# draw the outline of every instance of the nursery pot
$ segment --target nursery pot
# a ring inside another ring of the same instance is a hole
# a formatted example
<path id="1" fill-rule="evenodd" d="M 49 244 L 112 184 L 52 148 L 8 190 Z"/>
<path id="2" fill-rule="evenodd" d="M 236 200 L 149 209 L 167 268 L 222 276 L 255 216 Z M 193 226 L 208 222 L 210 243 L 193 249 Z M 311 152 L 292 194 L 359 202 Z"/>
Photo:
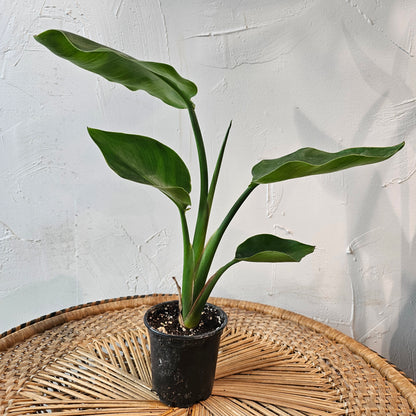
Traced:
<path id="1" fill-rule="evenodd" d="M 204 313 L 214 313 L 213 318 L 217 324 L 216 328 L 196 335 L 173 335 L 160 331 L 149 323 L 153 314 L 163 313 L 167 305 L 175 306 L 178 312 L 178 301 L 171 301 L 158 304 L 149 309 L 144 316 L 144 322 L 148 330 L 150 342 L 152 378 L 153 390 L 157 393 L 161 402 L 174 407 L 188 407 L 209 397 L 212 391 L 221 334 L 227 323 L 227 317 L 224 311 L 215 305 L 207 304 Z"/>

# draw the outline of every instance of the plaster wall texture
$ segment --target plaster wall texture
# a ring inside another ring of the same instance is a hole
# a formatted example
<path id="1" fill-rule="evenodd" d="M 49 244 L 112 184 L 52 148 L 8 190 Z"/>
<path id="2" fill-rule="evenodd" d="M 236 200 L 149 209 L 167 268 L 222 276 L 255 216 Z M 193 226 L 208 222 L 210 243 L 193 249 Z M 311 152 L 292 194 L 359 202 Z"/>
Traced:
<path id="1" fill-rule="evenodd" d="M 175 148 L 197 178 L 197 157 L 186 112 L 172 108 L 142 92 L 131 92 L 61 60 L 34 41 L 33 35 L 52 27 L 72 31 L 144 60 L 168 62 L 200 88 L 194 101 L 206 141 L 209 164 L 212 171 L 228 122 L 234 120 L 212 218 L 212 231 L 250 181 L 250 168 L 261 159 L 277 157 L 309 145 L 333 152 L 349 146 L 387 146 L 406 140 L 406 147 L 390 161 L 326 176 L 318 176 L 259 187 L 239 212 L 221 245 L 217 266 L 232 258 L 236 245 L 255 233 L 270 233 L 316 245 L 316 252 L 298 264 L 240 264 L 226 272 L 213 294 L 265 303 L 299 312 L 337 328 L 384 355 L 414 378 L 416 374 L 416 153 L 416 64 L 415 59 L 416 3 L 409 0 L 236 0 L 220 1 L 140 0 L 77 1 L 63 0 L 2 0 L 0 27 L 0 332 L 54 310 L 98 299 L 146 293 L 175 291 L 171 277 L 181 275 L 181 240 L 179 219 L 174 205 L 157 190 L 123 180 L 108 169 L 98 149 L 87 135 L 86 126 L 151 136 Z M 193 183 L 193 201 L 197 206 L 198 180 Z M 191 223 L 196 210 L 188 212 Z"/>

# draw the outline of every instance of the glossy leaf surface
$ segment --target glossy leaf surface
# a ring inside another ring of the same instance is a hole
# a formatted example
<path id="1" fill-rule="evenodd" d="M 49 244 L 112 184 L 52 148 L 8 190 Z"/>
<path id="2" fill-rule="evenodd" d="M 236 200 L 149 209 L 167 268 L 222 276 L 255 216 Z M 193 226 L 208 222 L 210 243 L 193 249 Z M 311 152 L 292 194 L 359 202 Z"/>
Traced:
<path id="1" fill-rule="evenodd" d="M 153 186 L 166 194 L 183 212 L 190 204 L 190 198 L 191 184 L 189 171 L 183 161 L 173 150 L 161 143 L 149 137 L 114 132 L 110 132 L 89 128 L 88 132 L 103 154 L 110 168 L 123 178 L 136 182 Z"/>
<path id="2" fill-rule="evenodd" d="M 116 50 L 105 46 L 73 33 L 59 30 L 49 30 L 35 36 L 35 39 L 57 55 L 84 69 L 100 75 L 112 82 L 119 83 L 134 91 L 139 90 L 144 90 L 168 104 L 177 108 L 187 108 L 191 99 L 197 92 L 197 86 L 190 81 L 181 77 L 173 67 L 167 64 L 141 61 Z"/>
<path id="3" fill-rule="evenodd" d="M 263 160 L 253 167 L 252 172 L 252 183 L 261 184 L 272 183 L 307 176 L 334 172 L 353 167 L 380 162 L 391 157 L 403 147 L 405 143 L 401 143 L 391 147 L 365 147 L 345 149 L 339 152 L 331 153 L 312 148 L 303 148 L 285 156 L 271 160 Z"/>
<path id="4" fill-rule="evenodd" d="M 239 261 L 256 262 L 298 262 L 307 255 L 313 252 L 315 247 L 293 240 L 280 238 L 276 236 L 268 234 L 261 234 L 251 237 L 237 247 L 235 258 Z"/>

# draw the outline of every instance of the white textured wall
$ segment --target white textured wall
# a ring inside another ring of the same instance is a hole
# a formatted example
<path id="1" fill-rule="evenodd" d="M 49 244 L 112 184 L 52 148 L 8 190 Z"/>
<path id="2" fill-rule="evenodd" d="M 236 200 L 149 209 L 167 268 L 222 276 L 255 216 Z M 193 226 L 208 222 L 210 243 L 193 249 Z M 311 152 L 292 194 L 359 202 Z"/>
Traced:
<path id="1" fill-rule="evenodd" d="M 296 311 L 336 327 L 391 359 L 414 377 L 416 342 L 416 174 L 415 142 L 416 110 L 416 2 L 409 0 L 260 0 L 252 1 L 107 0 L 69 1 L 61 0 L 1 0 L 0 31 L 0 332 L 20 323 L 61 308 L 98 299 L 154 292 L 173 292 L 170 276 L 181 274 L 180 222 L 174 205 L 156 190 L 122 180 L 107 168 L 100 153 L 86 134 L 86 126 L 148 135 L 165 142 L 179 152 L 196 175 L 196 156 L 186 112 L 168 107 L 142 92 L 132 93 L 121 86 L 111 84 L 60 59 L 35 42 L 32 35 L 53 27 L 69 30 L 124 51 L 140 59 L 169 62 L 200 87 L 195 102 L 205 138 L 211 168 L 230 118 L 234 123 L 213 216 L 214 226 L 250 181 L 250 169 L 259 159 L 276 157 L 308 145 L 332 151 L 351 146 L 391 145 L 405 139 L 408 144 L 400 154 L 387 162 L 327 176 L 309 178 L 258 188 L 239 214 L 225 238 L 217 264 L 232 257 L 235 246 L 253 233 L 267 232 L 317 245 L 316 253 L 299 264 L 269 265 L 241 264 L 230 270 L 216 288 L 215 295 L 267 303 Z M 194 180 L 195 200 L 199 184 Z"/>

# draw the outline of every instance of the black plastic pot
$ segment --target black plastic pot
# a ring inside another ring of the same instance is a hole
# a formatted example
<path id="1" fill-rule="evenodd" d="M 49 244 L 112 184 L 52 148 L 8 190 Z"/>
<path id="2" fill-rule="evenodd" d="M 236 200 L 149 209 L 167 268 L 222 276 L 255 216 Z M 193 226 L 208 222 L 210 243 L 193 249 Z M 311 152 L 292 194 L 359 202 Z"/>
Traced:
<path id="1" fill-rule="evenodd" d="M 222 309 L 214 305 L 207 305 L 215 310 L 219 324 L 218 328 L 207 333 L 195 335 L 172 335 L 160 332 L 149 325 L 148 316 L 168 303 L 177 302 L 173 301 L 159 304 L 154 306 L 147 311 L 144 317 L 144 322 L 148 330 L 150 340 L 151 354 L 152 381 L 153 389 L 158 395 L 161 402 L 174 407 L 188 407 L 209 397 L 212 391 L 216 367 L 220 338 L 227 321 L 227 316 Z"/>

